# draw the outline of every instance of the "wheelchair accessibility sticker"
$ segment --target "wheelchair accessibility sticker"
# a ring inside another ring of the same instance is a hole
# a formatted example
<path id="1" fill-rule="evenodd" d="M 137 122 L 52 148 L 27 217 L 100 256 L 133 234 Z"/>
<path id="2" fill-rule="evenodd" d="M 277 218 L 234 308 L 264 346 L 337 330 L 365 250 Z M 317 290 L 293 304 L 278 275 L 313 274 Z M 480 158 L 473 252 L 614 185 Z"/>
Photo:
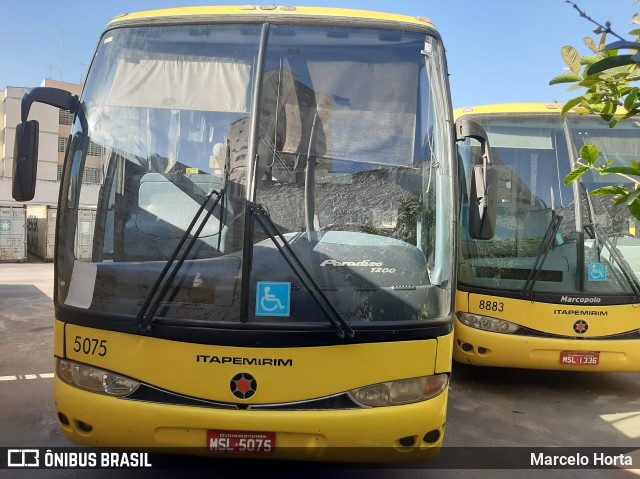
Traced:
<path id="1" fill-rule="evenodd" d="M 588 266 L 588 281 L 607 281 L 607 271 L 606 264 L 602 263 L 590 263 Z"/>
<path id="2" fill-rule="evenodd" d="M 256 316 L 281 316 L 286 317 L 290 316 L 291 283 L 279 282 L 257 282 L 256 307 Z"/>

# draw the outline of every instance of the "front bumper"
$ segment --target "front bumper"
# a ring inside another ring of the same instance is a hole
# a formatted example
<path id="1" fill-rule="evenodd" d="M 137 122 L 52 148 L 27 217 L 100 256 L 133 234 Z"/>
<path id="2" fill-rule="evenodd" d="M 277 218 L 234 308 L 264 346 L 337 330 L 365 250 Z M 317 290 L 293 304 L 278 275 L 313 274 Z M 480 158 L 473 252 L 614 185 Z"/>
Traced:
<path id="1" fill-rule="evenodd" d="M 456 362 L 480 366 L 557 370 L 589 371 L 596 372 L 640 372 L 640 341 L 634 340 L 589 339 L 583 340 L 556 338 L 546 338 L 488 332 L 467 326 L 455 319 L 453 358 Z M 570 365 L 560 363 L 560 355 L 562 351 L 583 352 L 599 352 L 599 361 L 598 365 Z"/>
<path id="2" fill-rule="evenodd" d="M 352 410 L 287 411 L 230 410 L 152 403 L 114 398 L 81 390 L 66 384 L 55 377 L 55 396 L 60 425 L 67 438 L 74 443 L 95 447 L 126 448 L 149 451 L 207 455 L 207 430 L 251 431 L 267 431 L 276 433 L 276 446 L 273 455 L 256 457 L 289 460 L 367 462 L 386 462 L 423 461 L 435 458 L 438 454 L 443 441 L 446 417 L 448 390 L 427 401 L 408 405 Z M 414 438 L 414 445 L 404 446 L 399 440 L 409 437 Z M 244 458 L 253 456 L 231 454 L 227 456 Z"/>

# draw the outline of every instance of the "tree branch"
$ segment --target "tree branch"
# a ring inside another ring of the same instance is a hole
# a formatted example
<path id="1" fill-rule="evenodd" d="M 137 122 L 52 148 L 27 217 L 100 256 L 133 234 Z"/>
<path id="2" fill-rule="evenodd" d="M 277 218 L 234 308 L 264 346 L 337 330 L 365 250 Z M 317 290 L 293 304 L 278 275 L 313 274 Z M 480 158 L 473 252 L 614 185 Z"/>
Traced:
<path id="1" fill-rule="evenodd" d="M 608 33 L 623 41 L 627 40 L 620 36 L 611 29 L 611 24 L 608 20 L 604 26 L 599 23 L 586 14 L 586 12 L 580 9 L 578 5 L 573 2 L 569 0 L 565 0 L 565 2 L 570 4 L 578 11 L 579 15 L 599 27 L 593 33 L 599 34 L 604 33 Z"/>

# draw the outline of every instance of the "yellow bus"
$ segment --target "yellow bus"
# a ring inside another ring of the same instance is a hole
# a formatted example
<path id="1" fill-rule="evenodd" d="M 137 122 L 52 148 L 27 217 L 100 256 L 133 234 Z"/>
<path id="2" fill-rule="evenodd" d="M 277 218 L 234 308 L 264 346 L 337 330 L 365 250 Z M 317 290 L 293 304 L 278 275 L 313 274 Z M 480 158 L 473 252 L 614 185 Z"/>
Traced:
<path id="1" fill-rule="evenodd" d="M 439 34 L 428 19 L 342 9 L 237 6 L 170 9 L 124 15 L 112 21 L 101 36 L 80 97 L 50 88 L 35 88 L 22 101 L 23 118 L 16 135 L 14 198 L 25 201 L 33 196 L 38 127 L 28 116 L 31 103 L 41 102 L 74 112 L 75 118 L 61 180 L 55 259 L 55 398 L 60 426 L 68 439 L 79 444 L 109 447 L 160 448 L 221 456 L 355 461 L 422 460 L 436 455 L 443 441 L 452 355 L 458 188 L 455 142 L 469 136 L 488 148 L 481 127 L 465 120 L 454 127 L 444 50 Z M 79 199 L 97 204 L 95 219 L 77 222 Z M 90 260 L 74 257 L 74 242 L 90 237 Z M 482 201 L 474 213 L 482 226 L 488 208 Z M 89 168 L 100 171 L 92 183 Z"/>
<path id="2" fill-rule="evenodd" d="M 596 116 L 570 114 L 563 118 L 559 104 L 508 104 L 465 108 L 454 111 L 457 118 L 473 118 L 485 128 L 491 144 L 494 173 L 497 177 L 495 235 L 491 240 L 480 242 L 469 238 L 463 225 L 460 242 L 454 360 L 471 365 L 578 371 L 640 371 L 640 239 L 635 219 L 624 205 L 616 207 L 610 197 L 587 195 L 602 186 L 630 186 L 628 179 L 619 175 L 586 174 L 575 184 L 565 186 L 564 179 L 578 159 L 581 146 L 595 144 L 602 156 L 616 165 L 627 166 L 640 157 L 640 123 L 628 120 L 613 128 Z M 466 143 L 460 150 L 464 171 L 477 153 Z"/>

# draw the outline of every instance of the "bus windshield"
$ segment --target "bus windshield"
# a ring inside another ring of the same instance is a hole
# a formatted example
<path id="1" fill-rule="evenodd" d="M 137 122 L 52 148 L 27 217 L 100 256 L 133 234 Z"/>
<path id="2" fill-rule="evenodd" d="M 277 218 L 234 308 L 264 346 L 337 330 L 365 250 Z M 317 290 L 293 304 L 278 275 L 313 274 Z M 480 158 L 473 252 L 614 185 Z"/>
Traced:
<path id="1" fill-rule="evenodd" d="M 559 114 L 504 114 L 473 116 L 487 129 L 494 154 L 494 168 L 498 175 L 496 234 L 490 241 L 474 241 L 462 230 L 459 282 L 465 285 L 514 291 L 525 296 L 534 292 L 552 292 L 560 294 L 586 294 L 636 295 L 640 273 L 640 239 L 637 235 L 635 220 L 626 207 L 615 207 L 610 197 L 589 197 L 588 193 L 604 185 L 630 185 L 630 180 L 618 175 L 601 176 L 590 172 L 583 176 L 578 186 L 565 186 L 564 180 L 583 145 L 592 144 L 597 146 L 602 156 L 618 165 L 627 165 L 640 154 L 640 126 L 635 122 L 623 122 L 613 129 L 598 117 L 570 115 L 565 121 Z M 468 143 L 460 150 L 466 170 L 477 154 L 475 147 Z"/>
<path id="2" fill-rule="evenodd" d="M 266 327 L 327 327 L 327 308 L 319 304 L 310 288 L 318 288 L 344 321 L 364 328 L 368 323 L 423 324 L 450 317 L 452 308 L 453 175 L 448 165 L 451 149 L 443 49 L 438 39 L 423 33 L 367 28 L 303 25 L 264 25 L 249 24 L 133 26 L 106 31 L 100 42 L 81 97 L 83 120 L 75 123 L 63 179 L 58 246 L 58 305 L 133 322 L 161 273 L 183 243 L 193 243 L 158 302 L 154 315 L 169 324 L 222 325 L 246 321 Z M 89 259 L 74 258 L 72 244 L 82 240 L 85 225 L 75 221 L 80 194 L 94 195 L 97 212 L 85 230 L 91 233 Z M 284 245 L 314 280 L 306 282 L 282 251 Z M 83 181 L 84 170 L 99 167 L 101 176 L 98 188 Z M 264 211 L 277 234 L 272 234 L 255 217 L 256 208 Z M 89 164 L 88 148 L 98 151 L 99 165 Z M 248 301 L 248 317 L 242 317 L 241 301 Z M 201 207 L 213 190 L 216 200 Z"/>

